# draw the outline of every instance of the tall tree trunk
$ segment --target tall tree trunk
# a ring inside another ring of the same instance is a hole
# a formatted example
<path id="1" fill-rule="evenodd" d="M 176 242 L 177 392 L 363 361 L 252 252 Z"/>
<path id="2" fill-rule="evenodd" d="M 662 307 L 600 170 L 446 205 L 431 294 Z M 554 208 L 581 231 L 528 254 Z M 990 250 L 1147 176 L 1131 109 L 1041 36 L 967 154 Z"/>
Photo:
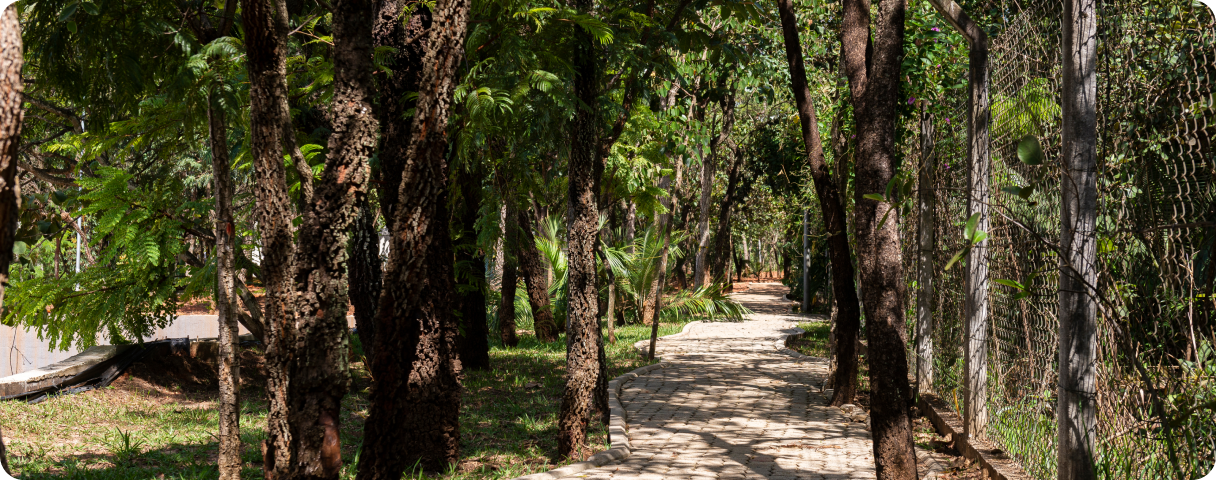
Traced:
<path id="1" fill-rule="evenodd" d="M 382 77 L 379 86 L 379 100 L 376 113 L 382 127 L 379 155 L 379 202 L 387 230 L 393 231 L 394 212 L 407 158 L 406 154 L 411 140 L 411 121 L 402 121 L 408 111 L 416 107 L 416 101 L 411 93 L 419 91 L 419 84 L 424 68 L 422 62 L 425 52 L 428 31 L 432 24 L 432 12 L 424 6 L 407 0 L 383 0 L 377 13 L 373 30 L 373 44 L 375 48 L 388 47 L 395 51 L 385 57 L 385 66 L 393 71 L 392 76 Z M 408 16 L 408 22 L 403 23 L 403 16 Z"/>
<path id="2" fill-rule="evenodd" d="M 289 134 L 285 131 L 290 119 L 279 100 L 287 96 L 285 59 L 286 55 L 287 15 L 284 0 L 242 0 L 242 12 L 247 55 L 247 65 L 250 81 L 251 151 L 254 161 L 257 207 L 257 222 L 261 237 L 261 277 L 266 290 L 265 316 L 268 320 L 266 359 L 268 373 L 267 393 L 270 400 L 267 428 L 268 437 L 263 444 L 264 463 L 268 478 L 280 477 L 296 463 L 296 452 L 293 448 L 288 405 L 288 369 L 292 360 L 294 306 L 291 302 L 294 268 L 293 209 L 288 196 L 282 142 Z"/>
<path id="3" fill-rule="evenodd" d="M 831 381 L 835 389 L 830 404 L 836 406 L 852 403 L 856 394 L 858 361 L 856 345 L 860 330 L 860 307 L 855 286 L 851 249 L 847 234 L 847 221 L 840 191 L 844 186 L 835 181 L 825 162 L 815 109 L 806 80 L 805 68 L 791 0 L 778 0 L 787 58 L 790 67 L 792 87 L 799 113 L 803 141 L 807 149 L 811 172 L 828 237 L 827 243 L 831 266 L 833 294 L 837 308 L 835 327 L 838 349 L 833 358 L 838 362 Z M 783 260 L 783 276 L 790 276 L 791 259 L 787 254 Z M 845 168 L 838 164 L 837 169 Z"/>
<path id="4" fill-rule="evenodd" d="M 374 320 L 382 285 L 382 265 L 379 249 L 379 232 L 375 224 L 376 212 L 371 205 L 367 195 L 354 206 L 358 215 L 351 229 L 349 247 L 350 254 L 349 275 L 350 300 L 354 310 L 356 330 L 365 355 L 369 359 L 373 354 L 372 346 L 374 335 Z"/>
<path id="5" fill-rule="evenodd" d="M 520 211 L 516 218 L 518 226 L 518 255 L 517 259 L 519 270 L 523 274 L 533 316 L 535 334 L 538 339 L 547 343 L 558 339 L 558 326 L 554 320 L 546 278 L 545 262 L 543 262 L 533 234 L 530 227 L 532 223 L 526 214 Z"/>
<path id="6" fill-rule="evenodd" d="M 877 479 L 916 479 L 917 469 L 908 406 L 912 399 L 908 375 L 903 297 L 902 261 L 898 226 L 899 215 L 892 200 L 878 201 L 864 197 L 871 194 L 883 195 L 895 172 L 894 138 L 900 64 L 903 48 L 906 1 L 900 0 L 880 0 L 876 22 L 877 38 L 870 42 L 870 7 L 866 0 L 845 0 L 842 37 L 844 62 L 857 121 L 856 202 L 855 218 L 864 309 L 867 320 L 868 359 L 871 381 L 872 428 Z M 841 338 L 840 347 L 845 349 L 850 343 Z"/>
<path id="7" fill-rule="evenodd" d="M 226 131 L 226 121 L 224 113 L 209 95 L 207 108 L 212 159 L 215 205 L 216 297 L 219 344 L 218 368 L 219 390 L 219 436 L 218 467 L 221 480 L 239 480 L 242 463 L 241 457 L 242 449 L 239 427 L 239 362 L 237 354 L 237 295 L 235 289 L 235 232 L 232 203 L 234 190 L 230 169 Z"/>
<path id="8" fill-rule="evenodd" d="M 519 342 L 517 335 L 515 319 L 515 301 L 518 284 L 518 258 L 516 254 L 519 232 L 514 220 L 517 215 L 517 208 L 514 201 L 510 184 L 510 174 L 506 167 L 501 167 L 496 173 L 496 181 L 504 204 L 503 223 L 503 253 L 500 261 L 502 265 L 502 271 L 500 295 L 500 301 L 497 312 L 499 338 L 506 347 L 515 348 Z"/>
<path id="9" fill-rule="evenodd" d="M 285 422 L 270 424 L 270 438 L 286 439 L 290 462 L 267 464 L 268 478 L 337 478 L 341 467 L 340 424 L 341 401 L 349 387 L 346 314 L 349 306 L 346 253 L 350 229 L 359 213 L 354 206 L 365 198 L 369 175 L 368 159 L 375 148 L 378 124 L 372 113 L 372 40 L 373 2 L 369 0 L 339 0 L 334 17 L 334 96 L 331 108 L 334 130 L 328 141 L 328 156 L 321 181 L 306 204 L 294 259 L 294 317 L 282 322 L 276 339 L 285 354 L 278 357 L 281 390 L 271 395 L 285 394 L 285 398 L 272 400 L 286 405 Z"/>
<path id="10" fill-rule="evenodd" d="M 475 172 L 464 169 L 457 175 L 462 195 L 461 212 L 461 238 L 456 253 L 456 264 L 458 269 L 462 271 L 458 278 L 463 278 L 462 285 L 457 289 L 458 303 L 460 309 L 464 335 L 461 341 L 461 363 L 464 368 L 480 370 L 488 369 L 490 365 L 485 291 L 486 281 L 484 256 L 478 250 L 476 224 L 479 215 L 482 193 L 480 182 L 482 176 Z"/>
<path id="11" fill-rule="evenodd" d="M 598 349 L 601 343 L 598 325 L 598 297 L 595 252 L 598 226 L 598 210 L 596 199 L 599 171 L 597 153 L 599 115 L 595 106 L 598 102 L 598 60 L 591 34 L 582 28 L 575 28 L 573 60 L 574 74 L 574 92 L 580 104 L 573 121 L 571 150 L 568 172 L 568 268 L 567 371 L 559 417 L 558 455 L 562 458 L 575 457 L 587 447 L 586 431 L 599 375 Z M 591 13 L 592 0 L 574 0 L 572 6 L 582 13 Z"/>
<path id="12" fill-rule="evenodd" d="M 733 127 L 734 109 L 733 92 L 721 102 L 722 112 L 722 127 L 720 133 L 711 141 L 710 154 L 707 158 L 703 156 L 700 187 L 700 213 L 697 227 L 695 265 L 693 283 L 695 289 L 703 286 L 706 282 L 709 265 L 707 264 L 710 238 L 709 225 L 709 215 L 713 182 L 720 149 Z"/>
<path id="13" fill-rule="evenodd" d="M 715 242 L 711 273 L 712 278 L 721 279 L 729 283 L 729 273 L 726 268 L 732 256 L 731 241 L 732 230 L 731 219 L 732 209 L 736 202 L 740 178 L 742 171 L 743 156 L 735 152 L 733 159 L 727 173 L 728 179 L 726 190 L 719 208 L 717 231 L 715 235 Z"/>
<path id="14" fill-rule="evenodd" d="M 10 4 L 0 15 L 0 66 L 4 66 L 0 73 L 0 305 L 2 305 L 7 284 L 9 267 L 12 261 L 12 250 L 20 209 L 21 192 L 16 178 L 21 129 L 23 120 L 22 97 L 24 86 L 21 74 L 23 63 L 23 52 L 20 23 L 17 9 Z M 6 472 L 10 472 L 2 434 L 0 432 L 0 466 Z"/>
<path id="15" fill-rule="evenodd" d="M 448 178 L 446 128 L 456 72 L 463 55 L 469 9 L 469 0 L 438 0 L 421 65 L 429 66 L 422 72 L 416 112 L 411 123 L 409 145 L 402 160 L 403 169 L 395 207 L 390 255 L 376 321 L 375 355 L 371 366 L 377 385 L 372 391 L 357 479 L 398 479 L 406 469 L 416 464 L 429 471 L 439 471 L 458 461 L 460 452 L 459 414 L 461 397 L 460 364 L 456 345 L 458 325 L 452 313 L 451 294 L 454 288 L 452 249 L 447 206 Z"/>
<path id="16" fill-rule="evenodd" d="M 1096 247 L 1097 177 L 1096 152 L 1096 87 L 1097 5 L 1095 0 L 1065 0 L 1064 5 L 1062 55 L 1064 60 L 1062 94 L 1063 119 L 1062 137 L 1064 169 L 1061 174 L 1061 271 L 1059 281 L 1059 325 L 1058 479 L 1085 480 L 1096 478 L 1094 455 L 1097 438 L 1096 429 L 1096 304 L 1093 292 L 1097 285 Z"/>

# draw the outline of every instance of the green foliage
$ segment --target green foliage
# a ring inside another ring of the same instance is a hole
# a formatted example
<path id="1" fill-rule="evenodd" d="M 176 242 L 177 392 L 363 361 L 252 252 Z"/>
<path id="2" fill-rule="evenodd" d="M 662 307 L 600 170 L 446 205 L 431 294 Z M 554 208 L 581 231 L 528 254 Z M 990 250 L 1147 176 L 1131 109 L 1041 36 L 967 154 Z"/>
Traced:
<path id="1" fill-rule="evenodd" d="M 664 246 L 664 239 L 654 227 L 645 230 L 634 242 L 635 254 L 629 254 L 622 251 L 615 254 L 618 260 L 611 263 L 614 269 L 617 288 L 626 304 L 636 312 L 641 312 L 647 299 L 656 294 L 653 290 L 658 276 L 658 261 Z M 730 299 L 723 284 L 709 284 L 697 289 L 677 291 L 674 295 L 665 295 L 659 313 L 660 321 L 685 321 L 691 318 L 704 318 L 712 320 L 742 320 L 744 315 L 751 313 L 747 308 Z M 673 233 L 668 254 L 670 258 L 684 255 L 677 245 L 686 238 L 682 233 Z M 674 268 L 674 262 L 669 262 L 668 269 Z"/>
<path id="2" fill-rule="evenodd" d="M 88 245 L 97 251 L 96 262 L 77 273 L 67 273 L 58 278 L 17 275 L 6 299 L 5 324 L 33 327 L 58 348 L 85 348 L 98 342 L 123 343 L 142 340 L 156 328 L 167 326 L 177 312 L 177 288 L 193 284 L 195 292 L 210 292 L 209 272 L 194 272 L 202 275 L 188 276 L 191 272 L 180 264 L 176 257 L 187 250 L 183 238 L 187 231 L 199 229 L 210 208 L 210 201 L 182 201 L 182 181 L 172 178 L 158 180 L 146 186 L 133 185 L 133 175 L 114 168 L 101 167 L 96 178 L 82 178 L 79 182 L 84 190 L 80 197 L 82 215 L 96 219 Z"/>

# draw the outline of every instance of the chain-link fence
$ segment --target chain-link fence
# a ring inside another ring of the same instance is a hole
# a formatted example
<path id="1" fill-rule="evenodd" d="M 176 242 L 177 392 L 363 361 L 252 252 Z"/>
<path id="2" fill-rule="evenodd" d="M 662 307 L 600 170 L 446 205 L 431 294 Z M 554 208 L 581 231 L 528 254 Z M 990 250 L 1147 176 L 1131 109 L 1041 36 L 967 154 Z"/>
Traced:
<path id="1" fill-rule="evenodd" d="M 1099 191 L 1098 236 L 1099 284 L 1093 293 L 1099 305 L 1097 467 L 1104 478 L 1199 478 L 1216 463 L 1216 355 L 1212 352 L 1216 234 L 1216 154 L 1211 143 L 1216 130 L 1213 77 L 1216 73 L 1216 25 L 1210 12 L 1189 0 L 1101 0 L 1099 13 L 1098 132 Z M 1061 146 L 1061 4 L 1042 3 L 1006 12 L 989 45 L 991 186 L 988 260 L 990 268 L 986 426 L 980 435 L 996 443 L 1037 479 L 1056 476 L 1056 395 L 1058 356 L 1057 294 L 1059 274 Z M 968 197 L 967 98 L 964 90 L 936 107 L 931 155 L 938 166 L 934 189 L 936 245 L 933 262 L 934 390 L 963 413 L 964 267 L 943 268 L 962 247 Z M 917 213 L 903 222 L 908 280 L 917 279 Z M 1018 144 L 1029 135 L 1040 140 L 1046 162 L 1034 166 L 1018 159 Z M 903 151 L 923 157 L 913 134 Z M 915 312 L 917 288 L 909 288 L 909 312 Z"/>

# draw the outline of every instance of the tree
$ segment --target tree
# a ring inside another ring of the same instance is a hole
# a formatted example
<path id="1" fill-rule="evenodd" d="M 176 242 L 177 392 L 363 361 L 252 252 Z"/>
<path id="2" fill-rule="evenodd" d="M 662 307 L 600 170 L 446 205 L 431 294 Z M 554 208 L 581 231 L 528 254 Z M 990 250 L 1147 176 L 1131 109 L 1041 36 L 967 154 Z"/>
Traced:
<path id="1" fill-rule="evenodd" d="M 374 148 L 378 126 L 371 109 L 372 1 L 339 1 L 333 18 L 334 54 L 333 132 L 329 137 L 326 162 L 318 189 L 311 190 L 311 168 L 303 175 L 301 183 L 302 224 L 298 233 L 298 246 L 294 245 L 281 150 L 296 151 L 287 105 L 285 75 L 286 6 L 283 2 L 246 1 L 244 7 L 251 85 L 251 119 L 255 160 L 259 174 L 258 206 L 264 244 L 263 267 L 272 322 L 267 351 L 271 405 L 264 456 L 268 478 L 337 478 L 341 464 L 339 424 L 341 400 L 348 388 L 346 311 L 348 307 L 346 251 L 350 227 L 358 214 L 353 207 L 365 193 L 369 174 L 367 162 Z M 295 166 L 308 167 L 301 157 Z"/>
<path id="2" fill-rule="evenodd" d="M 459 222 L 456 226 L 459 240 L 456 250 L 456 270 L 458 281 L 457 295 L 463 333 L 461 341 L 460 356 L 462 368 L 483 370 L 490 367 L 487 319 L 485 258 L 480 252 L 477 240 L 477 222 L 482 201 L 481 175 L 476 171 L 472 171 L 473 166 L 464 166 L 456 174 L 461 196 Z"/>
<path id="3" fill-rule="evenodd" d="M 842 53 L 856 119 L 857 139 L 855 216 L 863 301 L 867 321 L 868 361 L 871 380 L 871 418 L 877 478 L 881 479 L 916 479 L 917 468 L 909 414 L 911 396 L 906 355 L 904 312 L 902 301 L 903 278 L 897 210 L 893 201 L 882 196 L 895 175 L 894 133 L 903 43 L 906 3 L 901 0 L 880 0 L 875 23 L 876 37 L 870 38 L 870 5 L 864 0 L 849 0 L 845 2 L 842 29 Z"/>
<path id="4" fill-rule="evenodd" d="M 232 203 L 234 190 L 231 175 L 225 116 L 221 108 L 209 101 L 208 110 L 215 198 L 216 277 L 216 304 L 219 338 L 218 374 L 220 395 L 219 404 L 219 448 L 218 461 L 221 480 L 240 479 L 242 445 L 239 432 L 240 405 L 239 400 L 239 362 L 237 354 L 237 295 L 235 287 L 235 226 Z"/>
<path id="5" fill-rule="evenodd" d="M 558 456 L 562 458 L 576 457 L 586 445 L 586 433 L 599 373 L 598 350 L 600 343 L 600 330 L 598 326 L 598 294 L 595 252 L 598 229 L 598 211 L 595 188 L 599 185 L 599 138 L 598 87 L 598 59 L 592 33 L 582 28 L 574 28 L 573 76 L 574 93 L 580 103 L 571 126 L 572 145 L 569 157 L 567 211 L 569 254 L 568 286 L 569 298 L 567 325 L 567 376 L 558 420 L 559 428 Z M 582 14 L 591 13 L 592 0 L 574 0 L 572 6 Z"/>
<path id="6" fill-rule="evenodd" d="M 518 261 L 515 253 L 519 235 L 518 227 L 512 219 L 516 217 L 517 210 L 512 199 L 509 173 L 505 167 L 500 167 L 496 173 L 496 181 L 504 206 L 502 233 L 503 237 L 502 241 L 503 245 L 501 262 L 503 266 L 503 272 L 501 282 L 500 300 L 497 312 L 499 338 L 506 347 L 513 348 L 517 346 L 519 342 L 516 331 L 515 316 L 515 300 L 518 283 Z"/>
<path id="7" fill-rule="evenodd" d="M 1068 0 L 1064 4 L 1062 55 L 1063 59 L 1063 80 L 1061 98 L 1064 122 L 1062 127 L 1061 218 L 1061 269 L 1059 281 L 1059 378 L 1057 418 L 1058 422 L 1058 479 L 1087 480 L 1097 478 L 1094 456 L 1097 439 L 1097 404 L 1095 350 L 1097 342 L 1096 301 L 1092 293 L 1097 287 L 1097 240 L 1095 232 L 1097 211 L 1096 115 L 1097 93 L 1097 3 L 1092 0 Z"/>
<path id="8" fill-rule="evenodd" d="M 806 148 L 812 178 L 828 235 L 828 245 L 832 274 L 832 286 L 837 308 L 836 321 L 836 366 L 831 383 L 835 390 L 830 404 L 836 406 L 851 403 L 856 395 L 858 359 L 856 346 L 860 328 L 860 308 L 854 283 L 854 273 L 851 248 L 847 237 L 846 216 L 840 192 L 841 186 L 836 183 L 824 160 L 824 151 L 818 128 L 815 106 L 807 84 L 796 20 L 791 0 L 777 0 L 792 87 L 799 115 L 803 142 Z M 843 162 L 837 159 L 837 169 L 844 169 Z"/>
<path id="9" fill-rule="evenodd" d="M 439 0 L 435 6 L 421 65 L 428 65 L 422 74 L 405 156 L 394 160 L 404 167 L 392 212 L 390 255 L 376 320 L 376 336 L 371 368 L 377 384 L 373 391 L 358 470 L 358 479 L 398 479 L 408 467 L 418 465 L 429 471 L 440 471 L 459 459 L 460 445 L 459 415 L 461 388 L 457 340 L 458 326 L 451 307 L 451 296 L 454 286 L 448 204 L 447 125 L 457 69 L 463 56 L 469 10 L 468 0 Z"/>
<path id="10" fill-rule="evenodd" d="M 517 209 L 516 224 L 514 228 L 518 228 L 517 259 L 519 272 L 523 274 L 524 278 L 534 323 L 535 334 L 538 339 L 546 343 L 556 341 L 558 337 L 558 327 L 555 321 L 551 304 L 549 291 L 550 285 L 546 278 L 546 266 L 542 260 L 535 237 L 530 227 L 532 222 L 524 212 Z"/>
<path id="11" fill-rule="evenodd" d="M 16 181 L 22 122 L 24 115 L 22 95 L 24 91 L 24 82 L 20 74 L 24 63 L 21 30 L 17 8 L 10 4 L 0 15 L 0 65 L 4 66 L 0 73 L 0 305 L 3 304 L 5 290 L 8 284 L 9 268 L 13 255 L 14 234 L 16 230 L 21 202 L 19 185 Z M 0 433 L 0 466 L 6 472 L 10 472 L 2 433 Z"/>

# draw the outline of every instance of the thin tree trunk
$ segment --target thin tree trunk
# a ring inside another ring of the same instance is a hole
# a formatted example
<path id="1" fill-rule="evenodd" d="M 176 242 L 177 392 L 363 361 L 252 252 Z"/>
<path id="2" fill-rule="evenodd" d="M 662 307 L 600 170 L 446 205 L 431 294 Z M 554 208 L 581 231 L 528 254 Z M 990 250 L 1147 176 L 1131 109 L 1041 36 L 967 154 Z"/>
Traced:
<path id="1" fill-rule="evenodd" d="M 535 334 L 538 339 L 547 343 L 558 339 L 558 326 L 554 320 L 546 278 L 546 270 L 537 246 L 535 238 L 529 226 L 531 222 L 523 212 L 518 212 L 516 219 L 519 227 L 518 258 L 519 269 L 523 275 L 533 316 Z"/>
<path id="2" fill-rule="evenodd" d="M 1092 292 L 1097 284 L 1096 249 L 1097 174 L 1096 157 L 1096 87 L 1097 5 L 1095 0 L 1065 0 L 1064 5 L 1062 55 L 1064 60 L 1062 93 L 1063 119 L 1062 139 L 1064 168 L 1061 177 L 1061 271 L 1059 281 L 1059 325 L 1058 478 L 1064 480 L 1087 480 L 1096 478 L 1094 456 L 1097 438 L 1096 429 L 1096 303 Z"/>
<path id="3" fill-rule="evenodd" d="M 504 203 L 503 226 L 503 253 L 500 261 L 502 265 L 501 294 L 497 313 L 499 336 L 505 347 L 515 348 L 519 342 L 517 335 L 515 319 L 515 301 L 518 282 L 518 264 L 517 259 L 518 227 L 514 220 L 517 215 L 517 209 L 510 193 L 510 179 L 505 167 L 497 171 L 496 178 L 500 193 Z"/>
<path id="4" fill-rule="evenodd" d="M 2 305 L 7 284 L 9 267 L 13 259 L 12 249 L 20 211 L 21 192 L 16 178 L 21 129 L 23 120 L 22 97 L 24 86 L 21 74 L 23 63 L 23 52 L 20 23 L 17 9 L 10 5 L 0 15 L 0 66 L 4 66 L 0 73 L 0 305 Z M 2 433 L 0 433 L 0 466 L 6 472 L 10 472 Z"/>
<path id="5" fill-rule="evenodd" d="M 831 382 L 835 389 L 830 404 L 837 406 L 853 402 L 857 388 L 857 341 L 860 330 L 860 307 L 855 286 L 851 249 L 847 234 L 847 221 L 840 191 L 844 185 L 835 181 L 824 160 L 823 147 L 819 133 L 815 107 L 810 96 L 792 3 L 788 0 L 779 0 L 778 4 L 794 94 L 799 112 L 802 136 L 808 153 L 812 176 L 828 236 L 827 242 L 831 266 L 833 294 L 837 307 L 835 323 L 838 349 L 835 357 L 837 364 Z M 791 258 L 787 257 L 784 264 L 785 276 L 790 275 Z M 842 162 L 838 159 L 837 170 L 843 169 Z"/>
<path id="6" fill-rule="evenodd" d="M 221 480 L 239 479 L 242 463 L 241 457 L 242 449 L 239 426 L 239 360 L 237 354 L 237 295 L 235 291 L 235 233 L 232 202 L 234 190 L 230 169 L 225 115 L 212 98 L 208 98 L 208 115 L 213 174 L 213 190 L 215 197 L 215 227 L 216 275 L 217 279 L 216 298 L 219 344 L 218 366 L 219 392 L 219 430 L 218 469 Z"/>
<path id="7" fill-rule="evenodd" d="M 448 180 L 446 125 L 455 82 L 455 74 L 463 56 L 469 9 L 469 0 L 439 0 L 434 7 L 433 28 L 429 29 L 424 58 L 416 112 L 411 123 L 410 138 L 404 158 L 395 159 L 404 167 L 393 213 L 392 245 L 376 322 L 375 354 L 371 369 L 377 385 L 372 391 L 357 479 L 398 479 L 406 469 L 416 464 L 428 471 L 441 471 L 460 459 L 459 413 L 461 400 L 460 365 L 457 349 L 458 324 L 452 313 L 451 293 L 454 289 L 451 241 L 447 206 Z"/>
<path id="8" fill-rule="evenodd" d="M 869 3 L 863 0 L 845 0 L 842 30 L 842 51 L 857 123 L 855 219 L 864 309 L 867 320 L 868 359 L 871 381 L 871 416 L 877 479 L 916 479 L 917 467 L 908 408 L 912 398 L 908 375 L 903 295 L 902 261 L 898 226 L 899 214 L 891 200 L 879 201 L 864 197 L 871 194 L 883 195 L 895 172 L 895 120 L 903 42 L 906 2 L 902 0 L 880 0 L 876 22 L 877 37 L 871 41 Z M 847 348 L 853 344 L 842 338 L 838 348 Z"/>
<path id="9" fill-rule="evenodd" d="M 461 314 L 464 335 L 461 341 L 461 363 L 464 368 L 480 370 L 488 369 L 490 365 L 485 292 L 482 287 L 486 285 L 484 257 L 478 248 L 476 226 L 481 204 L 481 176 L 472 171 L 462 170 L 458 175 L 462 195 L 461 212 L 461 241 L 456 253 L 457 267 L 463 270 L 463 286 L 457 290 L 458 302 Z"/>
<path id="10" fill-rule="evenodd" d="M 579 455 L 587 446 L 586 432 L 600 373 L 598 350 L 601 343 L 597 317 L 598 297 L 595 252 L 598 229 L 598 211 L 596 198 L 599 172 L 597 153 L 599 143 L 597 97 L 599 76 L 598 59 L 591 34 L 581 28 L 574 28 L 573 68 L 575 75 L 572 88 L 581 105 L 575 114 L 571 135 L 572 143 L 569 161 L 567 221 L 568 235 L 568 299 L 566 381 L 558 421 L 559 430 L 558 451 L 559 458 L 571 458 Z M 572 6 L 581 13 L 591 13 L 593 0 L 574 0 Z"/>
<path id="11" fill-rule="evenodd" d="M 700 214 L 697 230 L 697 247 L 694 277 L 694 288 L 698 288 L 704 285 L 707 279 L 709 241 L 710 237 L 709 228 L 709 213 L 713 180 L 720 150 L 730 134 L 734 121 L 733 91 L 721 102 L 722 112 L 722 125 L 719 134 L 711 141 L 709 157 L 703 161 L 700 189 Z"/>
<path id="12" fill-rule="evenodd" d="M 287 96 L 285 60 L 286 56 L 287 14 L 284 0 L 242 0 L 242 13 L 247 55 L 247 67 L 250 81 L 251 151 L 254 161 L 257 207 L 257 222 L 261 237 L 261 278 L 266 290 L 265 317 L 269 319 L 266 345 L 267 393 L 270 400 L 267 428 L 268 437 L 263 444 L 263 460 L 268 479 L 283 478 L 296 462 L 296 452 L 293 447 L 288 406 L 288 368 L 292 360 L 294 307 L 291 302 L 294 268 L 293 257 L 295 249 L 291 220 L 295 216 L 288 195 L 282 145 L 287 124 L 279 100 Z"/>
<path id="13" fill-rule="evenodd" d="M 657 278 L 654 295 L 656 300 L 651 321 L 651 333 L 647 359 L 653 361 L 656 349 L 658 334 L 658 326 L 661 319 L 662 297 L 666 284 L 666 272 L 668 266 L 672 220 L 673 215 L 672 208 L 675 199 L 675 195 L 682 183 L 682 161 L 675 164 L 674 180 L 673 184 L 671 177 L 664 178 L 661 187 L 668 192 L 668 196 L 662 200 L 663 206 L 667 209 L 668 213 L 660 215 L 658 229 L 664 237 L 664 244 L 657 262 Z"/>
<path id="14" fill-rule="evenodd" d="M 732 208 L 738 201 L 738 194 L 740 178 L 743 168 L 744 157 L 736 152 L 727 173 L 728 180 L 726 189 L 718 213 L 718 222 L 712 261 L 711 277 L 716 280 L 720 278 L 729 284 L 729 273 L 727 267 L 732 255 L 732 227 L 731 220 Z"/>
<path id="15" fill-rule="evenodd" d="M 376 212 L 372 207 L 366 195 L 355 206 L 358 216 L 351 230 L 349 246 L 350 254 L 349 276 L 350 299 L 354 310 L 356 330 L 365 356 L 369 359 L 373 354 L 372 347 L 375 329 L 374 320 L 382 286 L 382 265 L 379 249 L 379 232 L 375 224 Z"/>

